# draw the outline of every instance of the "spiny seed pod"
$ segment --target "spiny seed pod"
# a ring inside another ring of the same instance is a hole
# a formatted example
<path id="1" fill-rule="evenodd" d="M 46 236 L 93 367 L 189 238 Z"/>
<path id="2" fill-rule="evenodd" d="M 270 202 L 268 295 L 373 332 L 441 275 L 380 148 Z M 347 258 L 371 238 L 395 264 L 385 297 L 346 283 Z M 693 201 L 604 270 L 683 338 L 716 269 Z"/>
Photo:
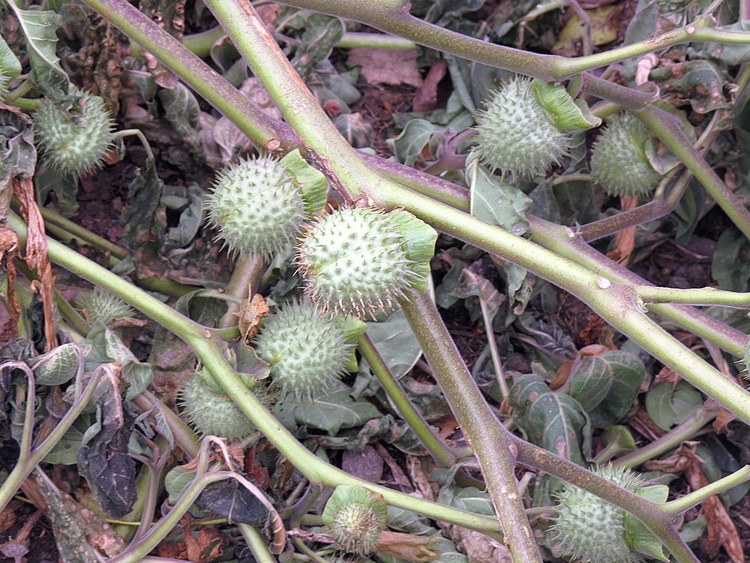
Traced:
<path id="1" fill-rule="evenodd" d="M 642 124 L 630 114 L 622 114 L 606 128 L 593 147 L 591 161 L 591 172 L 595 182 L 603 188 L 609 196 L 630 196 L 650 194 L 658 184 L 661 177 L 650 164 L 646 155 L 645 146 L 649 139 L 648 133 Z"/>
<path id="2" fill-rule="evenodd" d="M 291 247 L 299 233 L 303 222 L 306 218 L 305 203 L 292 178 L 278 161 L 268 156 L 243 160 L 223 171 L 217 180 L 207 200 L 209 224 L 218 230 L 219 236 L 232 252 L 243 254 L 253 253 L 266 257 L 270 257 Z"/>
<path id="3" fill-rule="evenodd" d="M 74 101 L 58 102 L 43 98 L 34 116 L 35 133 L 41 147 L 45 160 L 50 167 L 61 173 L 77 176 L 88 173 L 103 165 L 104 159 L 113 142 L 113 123 L 108 112 L 105 108 L 103 99 L 74 88 L 71 92 Z"/>
<path id="4" fill-rule="evenodd" d="M 306 292 L 315 304 L 325 311 L 374 317 L 378 310 L 386 311 L 392 309 L 394 301 L 403 295 L 406 290 L 411 288 L 424 291 L 429 273 L 429 261 L 433 254 L 437 233 L 428 225 L 407 212 L 398 210 L 387 213 L 368 208 L 344 208 L 330 213 L 308 228 L 303 241 L 298 247 L 296 262 L 306 282 Z"/>
<path id="5" fill-rule="evenodd" d="M 242 438 L 258 430 L 241 409 L 221 389 L 205 369 L 200 369 L 195 372 L 184 382 L 179 395 L 179 399 L 181 410 L 196 429 L 203 434 L 210 434 L 229 439 L 237 439 Z M 269 396 L 263 392 L 256 395 L 264 403 L 270 402 Z"/>
<path id="6" fill-rule="evenodd" d="M 642 556 L 633 550 L 628 540 L 629 536 L 625 523 L 625 511 L 592 494 L 572 485 L 566 484 L 563 490 L 558 494 L 559 504 L 556 508 L 558 513 L 550 530 L 554 535 L 553 553 L 557 556 L 586 563 L 638 563 L 644 560 Z M 634 492 L 642 486 L 643 480 L 639 475 L 627 469 L 618 469 L 608 465 L 597 468 L 596 473 L 614 484 Z"/>
<path id="7" fill-rule="evenodd" d="M 308 301 L 287 305 L 265 322 L 255 343 L 258 355 L 270 365 L 273 382 L 280 386 L 283 396 L 291 394 L 298 398 L 309 399 L 326 392 L 344 372 L 353 350 L 353 342 L 366 328 L 362 322 L 353 330 L 338 325 Z"/>
<path id="8" fill-rule="evenodd" d="M 362 555 L 368 555 L 374 551 L 380 538 L 381 532 L 386 528 L 387 505 L 381 495 L 363 487 L 354 485 L 339 485 L 326 504 L 322 517 L 323 522 L 330 527 L 330 536 L 341 544 L 345 551 Z"/>
<path id="9" fill-rule="evenodd" d="M 475 128 L 478 145 L 477 149 L 481 162 L 494 170 L 499 170 L 504 174 L 509 172 L 515 175 L 531 175 L 543 172 L 552 165 L 558 163 L 571 147 L 572 139 L 570 134 L 562 131 L 554 124 L 548 112 L 540 102 L 530 79 L 524 78 L 516 78 L 503 84 L 487 104 L 486 109 L 477 115 Z"/>
<path id="10" fill-rule="evenodd" d="M 98 287 L 93 291 L 85 293 L 76 299 L 76 304 L 80 309 L 84 311 L 89 321 L 93 324 L 100 323 L 106 326 L 114 319 L 125 319 L 132 318 L 134 314 L 134 310 L 126 303 L 108 291 L 102 289 Z"/>

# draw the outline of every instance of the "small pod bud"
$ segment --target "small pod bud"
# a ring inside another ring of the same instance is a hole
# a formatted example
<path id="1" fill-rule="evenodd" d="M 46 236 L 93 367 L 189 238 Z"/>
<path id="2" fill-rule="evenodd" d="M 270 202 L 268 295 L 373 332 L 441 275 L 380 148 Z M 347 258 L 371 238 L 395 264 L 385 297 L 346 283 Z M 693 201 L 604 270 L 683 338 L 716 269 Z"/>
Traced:
<path id="1" fill-rule="evenodd" d="M 323 522 L 330 527 L 330 536 L 341 544 L 345 551 L 362 555 L 368 555 L 374 551 L 382 532 L 386 528 L 387 505 L 381 495 L 363 487 L 354 485 L 342 485 L 337 487 L 327 503 L 322 516 Z"/>

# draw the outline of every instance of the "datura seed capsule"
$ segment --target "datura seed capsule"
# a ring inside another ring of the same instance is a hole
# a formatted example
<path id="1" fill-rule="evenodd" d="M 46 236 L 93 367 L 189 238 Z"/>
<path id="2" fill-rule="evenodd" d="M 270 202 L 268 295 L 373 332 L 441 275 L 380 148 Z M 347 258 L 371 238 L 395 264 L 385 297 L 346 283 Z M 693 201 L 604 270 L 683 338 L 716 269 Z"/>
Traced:
<path id="1" fill-rule="evenodd" d="M 327 503 L 322 516 L 323 522 L 330 527 L 330 536 L 343 546 L 344 551 L 361 555 L 368 555 L 374 551 L 382 532 L 386 528 L 387 505 L 381 495 L 363 487 L 354 485 L 342 485 L 337 487 Z"/>
<path id="2" fill-rule="evenodd" d="M 50 167 L 60 173 L 78 176 L 88 173 L 102 166 L 113 141 L 113 123 L 101 97 L 74 88 L 71 92 L 72 100 L 63 101 L 41 100 L 38 108 L 34 115 L 35 134 L 46 162 Z"/>

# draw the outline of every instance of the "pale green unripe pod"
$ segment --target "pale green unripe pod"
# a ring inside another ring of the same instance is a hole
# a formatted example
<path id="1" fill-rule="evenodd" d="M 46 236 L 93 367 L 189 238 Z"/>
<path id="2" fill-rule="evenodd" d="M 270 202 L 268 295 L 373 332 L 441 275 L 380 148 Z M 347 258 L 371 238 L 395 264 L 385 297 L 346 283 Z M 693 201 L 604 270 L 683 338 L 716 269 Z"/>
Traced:
<path id="1" fill-rule="evenodd" d="M 543 172 L 566 155 L 572 144 L 572 138 L 570 134 L 559 129 L 553 122 L 548 111 L 540 102 L 533 86 L 532 80 L 525 78 L 515 78 L 503 84 L 486 105 L 486 109 L 477 115 L 475 128 L 478 145 L 476 149 L 480 157 L 480 161 L 491 169 L 516 175 L 531 175 Z"/>
<path id="2" fill-rule="evenodd" d="M 221 173 L 207 199 L 208 223 L 218 230 L 219 236 L 231 251 L 241 254 L 253 253 L 266 257 L 270 257 L 291 247 L 299 233 L 303 222 L 306 218 L 305 203 L 290 174 L 277 160 L 269 157 L 261 157 L 242 161 L 229 167 Z"/>
<path id="3" fill-rule="evenodd" d="M 270 365 L 272 379 L 275 384 L 280 385 L 282 396 L 291 395 L 303 399 L 310 399 L 329 390 L 343 373 L 353 349 L 349 333 L 311 303 L 304 301 L 286 305 L 278 312 L 265 321 L 255 342 L 256 350 L 259 356 Z M 365 327 L 358 328 L 360 333 L 364 331 Z"/>
<path id="4" fill-rule="evenodd" d="M 88 173 L 102 166 L 106 155 L 112 146 L 113 138 L 113 124 L 102 98 L 73 88 L 70 94 L 77 98 L 71 102 L 54 102 L 48 99 L 41 100 L 38 108 L 34 115 L 35 134 L 46 162 L 51 168 L 59 172 L 76 176 Z"/>
<path id="5" fill-rule="evenodd" d="M 226 396 L 214 381 L 212 377 L 204 368 L 195 372 L 184 382 L 179 395 L 181 410 L 198 432 L 206 435 L 210 434 L 229 439 L 241 439 L 257 430 L 247 416 L 234 402 L 230 397 Z M 263 402 L 269 402 L 266 395 L 259 397 Z"/>
<path id="6" fill-rule="evenodd" d="M 575 561 L 598 563 L 640 563 L 645 559 L 631 547 L 625 520 L 625 511 L 586 491 L 567 483 L 564 488 L 558 495 L 559 503 L 556 507 L 558 513 L 551 529 L 554 538 L 553 554 Z M 608 466 L 598 467 L 595 472 L 604 478 L 626 489 L 634 492 L 642 486 L 643 480 L 639 475 L 627 469 L 618 469 Z"/>
<path id="7" fill-rule="evenodd" d="M 345 208 L 332 212 L 310 227 L 298 248 L 296 261 L 307 285 L 306 293 L 320 309 L 339 313 L 373 317 L 379 311 L 391 310 L 395 301 L 409 288 L 424 290 L 429 272 L 429 261 L 433 254 L 437 233 L 428 225 L 405 211 L 382 212 L 368 208 Z"/>
<path id="8" fill-rule="evenodd" d="M 649 141 L 648 133 L 642 124 L 630 114 L 621 114 L 602 133 L 592 150 L 591 173 L 595 182 L 603 188 L 609 196 L 630 196 L 650 194 L 659 183 L 661 176 L 650 164 L 646 154 L 646 145 Z"/>

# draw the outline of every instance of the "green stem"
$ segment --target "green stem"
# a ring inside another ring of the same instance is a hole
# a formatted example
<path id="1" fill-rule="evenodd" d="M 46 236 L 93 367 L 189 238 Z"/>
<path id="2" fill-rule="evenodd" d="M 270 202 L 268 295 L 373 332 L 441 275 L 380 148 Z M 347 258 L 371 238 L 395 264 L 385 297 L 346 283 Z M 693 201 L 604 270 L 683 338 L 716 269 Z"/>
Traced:
<path id="1" fill-rule="evenodd" d="M 248 99 L 177 40 L 125 0 L 86 0 L 88 4 L 132 39 L 159 57 L 162 62 L 178 75 L 192 88 L 226 116 L 239 125 L 242 130 L 257 147 L 270 152 L 294 148 L 298 143 L 296 136 L 288 127 L 277 127 L 278 123 L 250 103 Z"/>
<path id="2" fill-rule="evenodd" d="M 661 50 L 674 45 L 698 41 L 713 41 L 727 43 L 750 43 L 750 34 L 692 25 L 670 31 L 654 38 L 591 55 L 575 58 L 536 54 L 518 50 L 469 37 L 431 24 L 412 16 L 404 2 L 391 2 L 363 3 L 358 0 L 283 0 L 282 4 L 345 18 L 364 23 L 391 34 L 408 38 L 420 44 L 454 54 L 460 57 L 535 77 L 546 82 L 559 80 L 584 71 L 604 66 L 643 54 Z"/>
<path id="3" fill-rule="evenodd" d="M 750 480 L 750 464 L 745 466 L 731 474 L 714 482 L 704 486 L 678 499 L 668 502 L 663 505 L 663 510 L 668 513 L 677 516 L 710 497 Z"/>
<path id="4" fill-rule="evenodd" d="M 636 274 L 593 249 L 578 235 L 570 228 L 561 226 L 530 216 L 531 240 L 560 255 L 570 259 L 592 271 L 598 272 L 613 281 L 631 285 L 643 285 L 648 282 Z M 743 357 L 745 347 L 748 343 L 748 336 L 703 312 L 684 305 L 664 305 L 651 305 L 652 310 L 700 336 L 718 345 L 737 357 Z"/>
<path id="5" fill-rule="evenodd" d="M 712 287 L 679 289 L 638 285 L 640 286 L 630 286 L 644 303 L 679 303 L 700 306 L 721 306 L 746 309 L 750 307 L 750 293 L 738 293 L 717 289 Z"/>
<path id="6" fill-rule="evenodd" d="M 650 106 L 644 109 L 634 112 L 684 164 L 701 183 L 721 208 L 746 237 L 750 238 L 750 213 L 743 203 L 727 186 L 705 160 L 700 151 L 693 147 L 682 130 L 676 117 L 655 106 Z"/>
<path id="7" fill-rule="evenodd" d="M 510 392 L 507 383 L 505 374 L 503 370 L 494 330 L 492 320 L 486 300 L 480 296 L 479 298 L 485 330 L 488 340 L 492 361 L 501 395 L 504 398 L 508 397 Z"/>
<path id="8" fill-rule="evenodd" d="M 709 405 L 707 404 L 693 412 L 682 422 L 663 435 L 647 445 L 621 457 L 613 462 L 612 466 L 630 468 L 635 467 L 675 448 L 685 441 L 691 439 L 708 423 L 715 418 L 720 411 L 720 407 L 715 404 Z"/>
<path id="9" fill-rule="evenodd" d="M 410 290 L 399 302 L 418 340 L 447 401 L 479 459 L 487 487 L 500 520 L 507 545 L 516 561 L 541 561 L 541 556 L 525 514 L 523 505 L 514 479 L 515 459 L 508 441 L 509 434 L 498 421 L 478 388 L 461 357 L 440 316 L 435 305 L 426 293 Z"/>
<path id="10" fill-rule="evenodd" d="M 128 129 L 118 131 L 113 134 L 113 139 L 119 138 L 123 138 L 129 136 L 137 136 L 145 150 L 149 161 L 154 161 L 154 155 L 151 148 L 150 144 L 145 135 L 140 129 Z"/>
<path id="11" fill-rule="evenodd" d="M 439 466 L 449 468 L 456 464 L 456 457 L 449 446 L 434 433 L 432 429 L 412 403 L 399 382 L 393 375 L 384 361 L 368 335 L 364 334 L 358 342 L 359 349 L 365 359 L 368 363 L 401 416 L 417 435 Z"/>
<path id="12" fill-rule="evenodd" d="M 263 537 L 257 529 L 247 524 L 237 524 L 240 530 L 257 563 L 276 563 L 276 560 L 268 549 L 265 539 Z"/>
<path id="13" fill-rule="evenodd" d="M 218 328 L 228 328 L 237 326 L 241 321 L 239 317 L 240 308 L 238 301 L 247 300 L 257 291 L 260 280 L 267 266 L 267 262 L 263 257 L 254 254 L 240 255 L 224 294 L 235 298 L 235 300 L 226 300 L 227 310 L 218 323 Z"/>

